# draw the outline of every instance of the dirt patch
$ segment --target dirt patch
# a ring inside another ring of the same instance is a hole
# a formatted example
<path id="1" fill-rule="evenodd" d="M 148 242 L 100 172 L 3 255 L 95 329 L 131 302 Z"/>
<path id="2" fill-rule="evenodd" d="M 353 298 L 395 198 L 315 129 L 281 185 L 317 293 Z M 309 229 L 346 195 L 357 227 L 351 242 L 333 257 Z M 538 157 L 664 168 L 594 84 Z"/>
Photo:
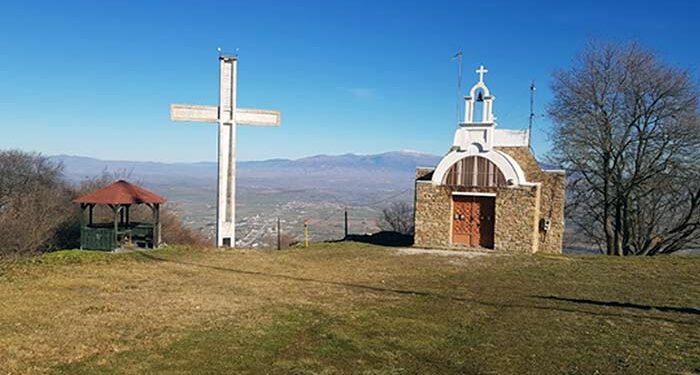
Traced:
<path id="1" fill-rule="evenodd" d="M 433 249 L 413 248 L 401 248 L 397 249 L 394 249 L 398 254 L 403 255 L 430 255 L 444 257 L 476 258 L 478 257 L 491 256 L 496 255 L 491 252 L 483 251 L 470 251 L 448 250 Z"/>

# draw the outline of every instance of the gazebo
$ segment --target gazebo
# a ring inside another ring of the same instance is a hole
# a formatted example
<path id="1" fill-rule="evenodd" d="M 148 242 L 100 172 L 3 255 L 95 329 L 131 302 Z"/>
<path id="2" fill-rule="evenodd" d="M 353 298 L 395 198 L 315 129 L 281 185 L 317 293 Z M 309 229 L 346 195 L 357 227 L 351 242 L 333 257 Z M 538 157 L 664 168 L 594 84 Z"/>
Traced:
<path id="1" fill-rule="evenodd" d="M 167 201 L 163 197 L 123 180 L 119 180 L 103 188 L 77 198 L 72 201 L 81 205 L 81 249 L 104 250 L 114 250 L 125 244 L 133 244 L 140 247 L 151 248 L 157 248 L 161 242 L 160 206 Z M 130 210 L 132 205 L 144 204 L 150 208 L 152 213 L 152 222 L 131 222 L 130 217 Z M 99 223 L 93 223 L 93 212 L 96 205 L 107 205 L 113 212 L 113 222 Z M 88 217 L 86 221 L 86 210 Z"/>

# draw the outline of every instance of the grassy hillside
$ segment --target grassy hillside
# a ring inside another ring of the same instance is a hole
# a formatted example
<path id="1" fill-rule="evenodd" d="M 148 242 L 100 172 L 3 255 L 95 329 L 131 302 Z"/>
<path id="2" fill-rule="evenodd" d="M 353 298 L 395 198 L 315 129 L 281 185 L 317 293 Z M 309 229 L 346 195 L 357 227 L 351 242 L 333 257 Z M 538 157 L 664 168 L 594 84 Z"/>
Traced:
<path id="1" fill-rule="evenodd" d="M 174 248 L 146 253 L 110 254 L 70 251 L 56 253 L 0 268 L 0 361 L 3 373 L 133 374 L 152 373 L 402 374 L 521 373 L 567 374 L 620 373 L 699 373 L 700 363 L 700 258 L 669 257 L 622 259 L 602 257 L 502 256 L 453 257 L 406 254 L 367 245 L 347 243 L 270 253 Z"/>

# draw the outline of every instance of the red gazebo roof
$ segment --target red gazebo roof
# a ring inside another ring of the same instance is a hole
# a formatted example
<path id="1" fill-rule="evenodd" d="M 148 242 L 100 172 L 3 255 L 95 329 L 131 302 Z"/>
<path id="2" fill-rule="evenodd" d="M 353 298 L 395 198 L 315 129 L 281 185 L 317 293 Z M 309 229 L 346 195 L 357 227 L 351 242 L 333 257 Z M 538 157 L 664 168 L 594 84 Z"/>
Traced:
<path id="1" fill-rule="evenodd" d="M 166 202 L 166 199 L 143 188 L 123 180 L 119 180 L 103 188 L 77 198 L 72 201 L 75 203 L 98 204 L 139 204 L 144 203 L 161 204 Z"/>

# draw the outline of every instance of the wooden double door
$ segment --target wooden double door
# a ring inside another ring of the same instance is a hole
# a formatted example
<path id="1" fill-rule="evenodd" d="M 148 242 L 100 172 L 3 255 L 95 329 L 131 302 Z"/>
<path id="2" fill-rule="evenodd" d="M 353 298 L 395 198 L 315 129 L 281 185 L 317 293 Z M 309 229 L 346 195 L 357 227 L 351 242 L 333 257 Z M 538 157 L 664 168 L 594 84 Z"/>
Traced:
<path id="1" fill-rule="evenodd" d="M 461 195 L 457 196 L 453 196 L 452 235 L 453 244 L 464 245 L 474 247 L 493 248 L 494 244 L 495 202 L 495 197 L 483 196 L 478 196 Z"/>

